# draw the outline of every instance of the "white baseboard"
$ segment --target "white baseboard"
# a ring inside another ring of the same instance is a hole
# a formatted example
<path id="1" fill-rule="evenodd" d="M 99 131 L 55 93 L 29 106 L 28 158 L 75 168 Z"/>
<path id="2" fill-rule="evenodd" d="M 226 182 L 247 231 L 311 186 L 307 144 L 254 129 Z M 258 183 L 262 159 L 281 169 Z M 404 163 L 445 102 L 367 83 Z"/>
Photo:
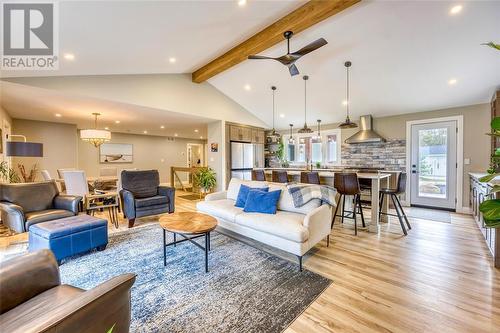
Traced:
<path id="1" fill-rule="evenodd" d="M 456 209 L 456 212 L 461 214 L 465 214 L 472 215 L 472 212 L 471 207 L 461 207 L 460 209 L 460 207 Z"/>

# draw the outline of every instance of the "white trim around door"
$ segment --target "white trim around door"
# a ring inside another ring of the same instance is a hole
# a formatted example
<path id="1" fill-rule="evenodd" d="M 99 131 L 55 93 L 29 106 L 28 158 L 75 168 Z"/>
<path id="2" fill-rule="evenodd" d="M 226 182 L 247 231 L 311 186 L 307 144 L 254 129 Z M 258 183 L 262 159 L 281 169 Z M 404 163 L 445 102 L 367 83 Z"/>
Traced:
<path id="1" fill-rule="evenodd" d="M 412 139 L 411 131 L 412 125 L 450 121 L 456 121 L 457 125 L 457 140 L 456 159 L 457 163 L 456 176 L 456 204 L 455 208 L 457 213 L 468 213 L 470 212 L 468 208 L 463 206 L 463 161 L 463 115 L 457 115 L 459 116 L 454 116 L 435 118 L 418 120 L 408 121 L 406 123 L 406 171 L 407 175 L 411 175 L 411 137 Z M 404 204 L 407 206 L 411 205 L 409 200 L 411 191 L 411 182 L 407 180 L 406 196 Z"/>

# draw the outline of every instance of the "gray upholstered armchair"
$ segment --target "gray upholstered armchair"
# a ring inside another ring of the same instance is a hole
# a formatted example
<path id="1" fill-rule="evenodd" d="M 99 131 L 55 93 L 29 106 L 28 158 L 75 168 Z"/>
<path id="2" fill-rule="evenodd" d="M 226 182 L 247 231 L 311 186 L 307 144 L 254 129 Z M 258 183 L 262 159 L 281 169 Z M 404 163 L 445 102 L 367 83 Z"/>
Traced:
<path id="1" fill-rule="evenodd" d="M 129 221 L 129 227 L 133 227 L 136 218 L 147 216 L 156 215 L 164 213 L 173 213 L 175 208 L 175 189 L 167 186 L 160 186 L 159 178 L 159 174 L 157 170 L 132 171 L 125 170 L 121 172 L 121 179 L 122 189 L 120 193 L 123 205 L 123 211 L 124 215 Z"/>
<path id="2" fill-rule="evenodd" d="M 123 274 L 107 281 L 88 291 L 68 285 L 61 285 L 59 270 L 56 260 L 52 252 L 47 249 L 17 257 L 2 263 L 0 267 L 0 332 L 22 333 L 37 332 L 70 332 L 74 333 L 91 332 L 107 332 L 114 326 L 113 332 L 129 332 L 131 313 L 131 298 L 130 289 L 135 281 L 135 274 Z"/>
<path id="3" fill-rule="evenodd" d="M 4 225 L 17 232 L 24 232 L 28 231 L 30 226 L 34 224 L 76 215 L 79 210 L 79 204 L 82 199 L 80 196 L 60 195 L 55 181 L 48 181 L 46 182 L 10 184 L 0 184 L 0 205 L 1 219 Z"/>

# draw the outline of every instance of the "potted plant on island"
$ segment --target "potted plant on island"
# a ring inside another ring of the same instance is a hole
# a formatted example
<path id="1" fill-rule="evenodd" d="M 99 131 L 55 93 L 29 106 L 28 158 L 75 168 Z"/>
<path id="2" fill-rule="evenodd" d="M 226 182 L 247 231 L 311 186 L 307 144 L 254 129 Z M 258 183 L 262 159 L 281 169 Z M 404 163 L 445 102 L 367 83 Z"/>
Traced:
<path id="1" fill-rule="evenodd" d="M 196 185 L 200 188 L 200 198 L 202 194 L 205 195 L 211 192 L 217 185 L 216 174 L 212 169 L 207 167 L 203 167 L 198 170 L 193 175 L 194 181 Z"/>
<path id="2" fill-rule="evenodd" d="M 479 210 L 483 215 L 484 222 L 487 227 L 496 228 L 500 227 L 500 199 L 496 199 L 496 193 L 500 191 L 500 183 L 498 184 L 494 184 L 490 192 L 491 199 L 486 200 L 481 203 L 479 207 Z M 496 148 L 491 156 L 490 163 L 490 167 L 488 170 L 488 175 L 480 178 L 479 181 L 484 182 L 490 182 L 500 175 L 500 148 Z M 495 138 L 500 138 L 500 117 L 495 117 L 491 122 L 491 133 L 487 134 Z"/>

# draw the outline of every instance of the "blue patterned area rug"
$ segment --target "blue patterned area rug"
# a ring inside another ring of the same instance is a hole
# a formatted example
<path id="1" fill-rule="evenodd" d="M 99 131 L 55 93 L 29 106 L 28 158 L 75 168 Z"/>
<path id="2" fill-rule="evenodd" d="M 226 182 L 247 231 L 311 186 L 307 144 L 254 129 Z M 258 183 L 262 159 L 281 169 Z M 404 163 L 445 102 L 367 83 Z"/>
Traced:
<path id="1" fill-rule="evenodd" d="M 132 313 L 131 332 L 282 332 L 331 284 L 331 280 L 309 271 L 298 272 L 297 264 L 279 258 L 216 232 L 212 233 L 212 247 L 209 257 L 209 274 L 204 271 L 204 252 L 188 242 L 184 242 L 175 247 L 167 247 L 167 266 L 163 267 L 162 229 L 156 224 L 113 235 L 105 251 L 92 253 L 68 260 L 60 266 L 62 282 L 82 288 L 90 289 L 114 276 L 131 271 L 138 275 L 132 290 Z"/>

